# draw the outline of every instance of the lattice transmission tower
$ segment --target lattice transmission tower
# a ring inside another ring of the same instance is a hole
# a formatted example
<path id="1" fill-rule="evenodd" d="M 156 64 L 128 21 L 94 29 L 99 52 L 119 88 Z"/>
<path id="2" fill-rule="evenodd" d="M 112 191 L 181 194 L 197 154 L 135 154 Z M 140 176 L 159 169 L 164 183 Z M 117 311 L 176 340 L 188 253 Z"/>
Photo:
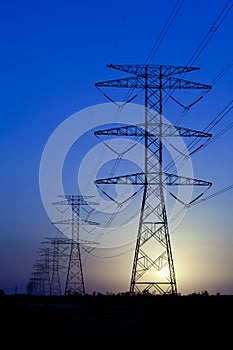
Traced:
<path id="1" fill-rule="evenodd" d="M 178 136 L 185 137 L 211 137 L 211 134 L 176 126 L 165 124 L 162 117 L 164 100 L 163 92 L 167 90 L 182 89 L 196 89 L 203 90 L 210 89 L 212 86 L 183 79 L 180 75 L 200 69 L 196 67 L 153 65 L 117 65 L 111 64 L 106 66 L 133 75 L 129 77 L 94 83 L 96 87 L 139 89 L 144 91 L 144 97 L 145 115 L 143 124 L 123 126 L 96 131 L 96 135 L 133 137 L 138 136 L 143 138 L 145 148 L 144 161 L 144 168 L 142 173 L 131 174 L 96 180 L 95 184 L 131 184 L 144 186 L 136 243 L 131 276 L 130 289 L 130 294 L 152 292 L 163 294 L 177 294 L 177 284 L 172 253 L 164 191 L 165 185 L 174 186 L 182 185 L 193 186 L 212 186 L 209 182 L 169 173 L 163 171 L 163 138 Z M 168 275 L 162 277 L 160 273 L 165 266 L 168 270 Z"/>
<path id="2" fill-rule="evenodd" d="M 50 286 L 49 295 L 62 295 L 61 279 L 60 275 L 61 269 L 61 258 L 64 253 L 60 251 L 60 244 L 63 243 L 64 239 L 63 240 L 57 237 L 47 238 L 47 236 L 43 242 L 42 240 L 42 245 L 47 249 L 48 249 L 50 257 L 49 266 L 49 276 Z"/>
<path id="3" fill-rule="evenodd" d="M 52 203 L 58 205 L 66 205 L 70 206 L 71 212 L 71 219 L 61 220 L 52 223 L 56 225 L 60 224 L 64 225 L 71 224 L 71 238 L 62 243 L 69 244 L 70 249 L 67 274 L 65 285 L 65 295 L 69 295 L 80 294 L 85 295 L 85 287 L 81 256 L 81 245 L 85 243 L 83 240 L 80 240 L 80 229 L 82 225 L 98 225 L 98 223 L 88 220 L 82 219 L 80 214 L 81 206 L 95 205 L 98 203 L 91 202 L 87 200 L 91 196 L 71 195 L 65 195 L 63 196 L 59 196 L 65 198 L 65 200 Z"/>

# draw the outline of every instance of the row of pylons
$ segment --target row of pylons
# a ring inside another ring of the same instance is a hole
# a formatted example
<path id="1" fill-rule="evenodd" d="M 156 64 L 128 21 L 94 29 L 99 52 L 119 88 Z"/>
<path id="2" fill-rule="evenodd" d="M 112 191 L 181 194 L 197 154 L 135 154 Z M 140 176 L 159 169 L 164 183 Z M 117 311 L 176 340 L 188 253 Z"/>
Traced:
<path id="1" fill-rule="evenodd" d="M 189 178 L 175 174 L 164 172 L 163 163 L 163 138 L 185 137 L 200 138 L 208 138 L 212 135 L 204 132 L 166 124 L 163 120 L 163 108 L 164 100 L 175 90 L 188 89 L 209 90 L 212 86 L 183 79 L 184 75 L 200 68 L 195 67 L 158 65 L 117 65 L 111 64 L 106 66 L 121 71 L 131 75 L 123 78 L 94 83 L 98 89 L 107 87 L 114 88 L 137 89 L 144 92 L 144 124 L 122 126 L 96 131 L 96 135 L 109 136 L 123 135 L 129 138 L 140 135 L 145 149 L 143 172 L 95 180 L 96 184 L 130 184 L 143 186 L 143 193 L 137 233 L 136 237 L 129 292 L 133 295 L 139 293 L 172 294 L 178 294 L 177 285 L 170 238 L 164 190 L 164 186 L 211 186 L 210 182 Z M 72 233 L 70 238 L 63 237 L 49 238 L 45 239 L 40 250 L 40 259 L 34 266 L 34 271 L 28 285 L 28 292 L 35 294 L 65 295 L 86 294 L 81 257 L 81 249 L 90 250 L 95 249 L 90 242 L 81 242 L 79 237 L 80 229 L 80 213 L 81 207 L 88 204 L 88 197 L 77 195 L 68 195 L 59 203 L 71 207 L 71 217 L 69 221 L 54 223 L 59 225 L 71 223 Z M 169 274 L 163 277 L 159 273 L 166 266 Z M 82 224 L 97 225 L 98 223 L 82 220 Z M 62 286 L 61 279 L 65 281 Z"/>

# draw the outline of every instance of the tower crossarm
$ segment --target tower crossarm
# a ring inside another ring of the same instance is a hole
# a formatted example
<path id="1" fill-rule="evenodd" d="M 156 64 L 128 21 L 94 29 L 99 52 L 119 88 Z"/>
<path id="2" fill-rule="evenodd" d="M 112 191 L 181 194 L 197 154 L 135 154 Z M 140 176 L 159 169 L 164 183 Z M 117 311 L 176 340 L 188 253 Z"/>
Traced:
<path id="1" fill-rule="evenodd" d="M 125 126 L 117 127 L 100 130 L 94 132 L 94 135 L 99 136 L 139 136 L 144 137 L 146 133 L 146 131 L 143 127 L 143 125 L 127 125 Z"/>
<path id="2" fill-rule="evenodd" d="M 176 136 L 189 137 L 208 138 L 212 137 L 212 134 L 201 131 L 191 129 L 167 124 L 163 124 L 164 129 L 163 136 L 166 137 L 174 137 Z"/>
<path id="3" fill-rule="evenodd" d="M 48 241 L 44 241 L 41 243 L 46 244 L 54 245 L 58 244 L 65 245 L 73 244 L 73 240 L 68 238 L 56 238 L 58 237 L 53 238 L 49 237 L 51 238 L 44 238 Z M 88 245 L 91 244 L 95 244 L 95 245 L 99 244 L 98 242 L 94 241 L 86 240 L 82 239 L 78 241 L 80 242 L 80 243 Z"/>
<path id="4" fill-rule="evenodd" d="M 98 203 L 92 202 L 86 199 L 94 197 L 92 196 L 71 195 L 58 195 L 58 197 L 65 198 L 65 200 L 51 203 L 54 205 L 90 205 L 98 205 Z"/>
<path id="5" fill-rule="evenodd" d="M 152 77 L 148 77 L 147 82 L 147 88 L 152 89 L 164 90 L 171 89 L 199 89 L 203 90 L 207 89 L 211 89 L 211 86 L 201 83 L 191 81 L 170 76 L 163 76 L 162 83 L 160 78 L 156 76 Z M 134 77 L 130 77 L 111 80 L 99 82 L 96 82 L 95 85 L 97 87 L 101 87 L 124 88 L 138 88 L 142 89 L 145 88 L 145 81 L 144 77 L 138 76 Z"/>
<path id="6" fill-rule="evenodd" d="M 95 184 L 119 184 L 126 185 L 130 184 L 137 185 L 144 185 L 145 183 L 145 175 L 142 171 L 142 173 L 138 173 L 126 175 L 118 176 L 109 178 L 105 178 L 99 179 L 94 181 Z"/>
<path id="7" fill-rule="evenodd" d="M 93 133 L 97 136 L 122 136 L 145 137 L 146 133 L 150 137 L 158 137 L 160 136 L 159 132 L 146 132 L 144 124 L 139 124 L 135 125 L 129 125 L 112 128 L 105 129 L 96 131 Z M 162 123 L 163 133 L 163 137 L 178 137 L 176 136 L 189 137 L 208 138 L 212 137 L 212 134 L 208 133 L 187 128 L 177 126 L 169 125 L 171 124 Z M 151 124 L 151 129 L 158 130 L 160 122 Z"/>
<path id="8" fill-rule="evenodd" d="M 205 186 L 209 187 L 212 186 L 212 183 L 207 181 L 202 180 L 188 177 L 182 176 L 177 175 L 168 173 L 164 172 L 166 173 L 163 173 L 165 177 L 163 181 L 166 185 L 182 185 L 201 186 Z"/>
<path id="9" fill-rule="evenodd" d="M 99 225 L 99 223 L 88 220 L 81 219 L 77 219 L 77 223 L 80 225 L 84 224 L 89 225 Z M 51 223 L 53 224 L 71 224 L 73 223 L 72 219 L 68 219 L 66 220 L 62 220 L 54 222 Z"/>
<path id="10" fill-rule="evenodd" d="M 122 65 L 124 64 L 109 64 L 108 63 L 107 68 L 111 68 L 128 73 L 133 74 L 137 76 L 141 76 L 145 77 L 146 75 L 151 76 L 155 76 L 155 75 L 159 76 L 161 74 L 161 70 L 164 76 L 170 76 L 170 75 L 186 73 L 196 70 L 197 70 L 201 69 L 198 67 L 176 66 L 155 65 L 151 64 L 149 65 L 137 64 L 133 65 L 129 64 Z"/>
<path id="11" fill-rule="evenodd" d="M 148 173 L 149 182 L 146 178 L 145 173 L 141 172 L 143 173 L 138 173 L 119 176 L 109 178 L 99 179 L 94 181 L 95 184 L 115 184 L 130 185 L 128 184 L 135 185 L 143 185 L 147 184 L 154 185 L 160 185 L 160 176 L 158 172 Z M 210 187 L 213 183 L 201 180 L 177 175 L 164 172 L 163 175 L 163 184 L 172 186 L 181 185 L 202 186 L 206 186 Z"/>

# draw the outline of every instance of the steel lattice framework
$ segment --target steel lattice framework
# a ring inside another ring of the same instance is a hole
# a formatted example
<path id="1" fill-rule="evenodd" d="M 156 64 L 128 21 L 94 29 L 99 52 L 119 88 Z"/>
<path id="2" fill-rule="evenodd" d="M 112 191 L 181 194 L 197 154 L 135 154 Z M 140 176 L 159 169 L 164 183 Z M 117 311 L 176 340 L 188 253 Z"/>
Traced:
<path id="1" fill-rule="evenodd" d="M 60 264 L 61 256 L 65 253 L 60 251 L 60 244 L 63 243 L 64 239 L 61 239 L 57 237 L 53 237 L 55 238 L 46 238 L 42 243 L 49 251 L 50 256 L 49 271 L 50 290 L 49 295 L 62 295 L 61 281 L 60 274 L 61 266 Z"/>
<path id="2" fill-rule="evenodd" d="M 80 244 L 82 244 L 82 241 L 80 241 L 80 225 L 98 225 L 98 223 L 87 220 L 81 219 L 80 212 L 81 206 L 94 205 L 98 203 L 91 202 L 86 199 L 91 197 L 90 196 L 72 195 L 66 195 L 64 196 L 60 196 L 65 198 L 65 200 L 59 202 L 55 202 L 52 204 L 59 205 L 70 205 L 72 212 L 72 218 L 55 222 L 52 224 L 71 224 L 72 229 L 71 238 L 69 241 L 70 249 L 68 268 L 65 286 L 65 295 L 69 295 L 80 294 L 85 295 L 85 288 L 83 272 L 81 257 L 81 253 Z"/>
<path id="3" fill-rule="evenodd" d="M 212 88 L 208 85 L 179 78 L 180 75 L 200 69 L 196 67 L 153 65 L 117 65 L 111 64 L 106 66 L 121 71 L 134 75 L 129 77 L 95 83 L 95 87 L 128 88 L 144 90 L 145 122 L 139 125 L 132 125 L 96 131 L 95 135 L 136 136 L 140 136 L 144 138 L 145 153 L 144 172 L 96 180 L 96 184 L 132 184 L 144 186 L 135 251 L 131 276 L 130 289 L 131 294 L 148 292 L 152 289 L 155 293 L 164 294 L 177 294 L 177 286 L 172 252 L 164 193 L 164 185 L 211 186 L 210 182 L 185 177 L 163 172 L 163 138 L 176 136 L 189 137 L 212 137 L 207 133 L 171 125 L 164 124 L 162 119 L 163 107 L 163 91 L 178 89 L 197 89 L 204 90 Z M 166 265 L 168 269 L 168 277 L 154 279 L 152 270 L 161 271 Z M 153 243 L 159 244 L 160 250 L 154 249 Z"/>

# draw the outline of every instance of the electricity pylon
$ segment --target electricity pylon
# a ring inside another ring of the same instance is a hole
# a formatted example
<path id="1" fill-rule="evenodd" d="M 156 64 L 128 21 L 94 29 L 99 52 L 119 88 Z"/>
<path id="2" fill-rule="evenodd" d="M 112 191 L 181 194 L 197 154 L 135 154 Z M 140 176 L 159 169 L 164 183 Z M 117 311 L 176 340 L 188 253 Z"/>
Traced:
<path id="1" fill-rule="evenodd" d="M 63 220 L 52 223 L 55 224 L 71 224 L 71 240 L 69 240 L 70 248 L 68 267 L 67 275 L 65 285 L 65 295 L 69 295 L 80 294 L 85 295 L 85 288 L 83 272 L 81 257 L 81 253 L 80 244 L 82 244 L 80 237 L 80 226 L 84 224 L 87 225 L 98 225 L 98 223 L 86 220 L 80 218 L 80 212 L 81 206 L 86 205 L 96 205 L 97 203 L 90 202 L 85 199 L 90 198 L 90 196 L 71 195 L 60 196 L 66 199 L 59 202 L 55 202 L 52 204 L 59 205 L 69 205 L 71 209 L 72 213 L 72 218 L 67 220 Z"/>
<path id="2" fill-rule="evenodd" d="M 56 237 L 54 238 L 45 238 L 47 239 L 41 243 L 49 250 L 50 254 L 50 261 L 49 265 L 50 275 L 50 290 L 49 294 L 52 295 L 62 295 L 61 285 L 60 276 L 60 268 L 61 268 L 60 264 L 61 254 L 59 244 L 61 240 L 61 239 Z"/>
<path id="3" fill-rule="evenodd" d="M 179 78 L 177 76 L 199 69 L 195 67 L 152 65 L 117 65 L 111 64 L 106 67 L 126 72 L 134 76 L 94 83 L 96 87 L 102 87 L 138 89 L 144 89 L 145 123 L 138 125 L 132 125 L 96 131 L 95 135 L 108 135 L 133 137 L 138 136 L 143 137 L 145 149 L 144 162 L 144 172 L 96 180 L 95 184 L 126 184 L 143 185 L 144 189 L 141 207 L 137 237 L 130 284 L 130 294 L 146 293 L 152 290 L 160 294 L 177 294 L 177 286 L 172 252 L 164 193 L 164 185 L 179 186 L 211 186 L 210 182 L 185 177 L 163 172 L 163 138 L 176 136 L 189 137 L 211 137 L 211 135 L 203 132 L 180 127 L 175 127 L 164 123 L 162 118 L 163 108 L 163 94 L 164 90 L 183 89 L 198 89 L 203 90 L 212 88 L 208 85 Z M 163 278 L 159 273 L 164 267 L 168 267 L 168 274 Z M 155 242 L 159 247 L 155 248 Z"/>

